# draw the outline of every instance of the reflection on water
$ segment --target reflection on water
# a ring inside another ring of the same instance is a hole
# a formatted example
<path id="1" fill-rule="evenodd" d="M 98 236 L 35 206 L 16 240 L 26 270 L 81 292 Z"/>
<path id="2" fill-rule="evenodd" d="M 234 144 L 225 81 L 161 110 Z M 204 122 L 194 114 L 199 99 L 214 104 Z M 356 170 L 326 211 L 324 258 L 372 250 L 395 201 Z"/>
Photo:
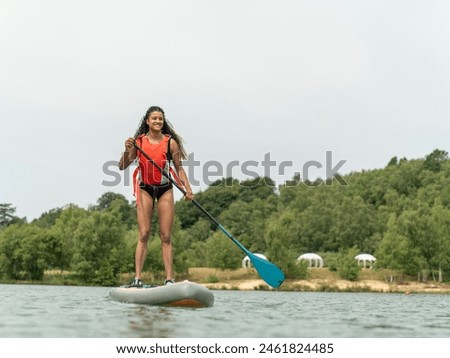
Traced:
<path id="1" fill-rule="evenodd" d="M 0 285 L 0 337 L 136 337 L 165 338 L 194 337 L 198 338 L 219 337 L 225 338 L 252 337 L 272 337 L 277 338 L 300 337 L 308 338 L 321 337 L 339 338 L 356 337 L 450 337 L 450 299 L 449 295 L 413 294 L 409 295 L 373 293 L 314 293 L 263 291 L 214 291 L 215 302 L 213 307 L 201 308 L 158 307 L 123 303 L 112 301 L 108 298 L 109 288 L 88 287 L 13 285 Z"/>
<path id="2" fill-rule="evenodd" d="M 128 313 L 129 321 L 128 329 L 133 332 L 132 336 L 143 338 L 159 337 L 160 338 L 167 338 L 171 337 L 170 322 L 173 322 L 172 313 L 170 309 L 163 307 L 154 307 L 142 305 L 138 306 L 134 306 Z M 169 326 L 167 328 L 166 326 L 168 322 Z"/>

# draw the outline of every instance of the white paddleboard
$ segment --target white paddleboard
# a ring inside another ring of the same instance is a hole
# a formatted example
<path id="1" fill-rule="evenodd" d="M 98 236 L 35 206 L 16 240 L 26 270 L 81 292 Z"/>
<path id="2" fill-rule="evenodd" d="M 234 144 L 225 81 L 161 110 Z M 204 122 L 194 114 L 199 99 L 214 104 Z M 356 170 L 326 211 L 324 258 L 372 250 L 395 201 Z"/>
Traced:
<path id="1" fill-rule="evenodd" d="M 145 287 L 141 288 L 123 286 L 111 289 L 109 296 L 112 300 L 121 302 L 142 304 L 189 307 L 209 307 L 213 305 L 214 301 L 214 295 L 207 287 L 190 281 L 184 281 L 162 286 Z"/>

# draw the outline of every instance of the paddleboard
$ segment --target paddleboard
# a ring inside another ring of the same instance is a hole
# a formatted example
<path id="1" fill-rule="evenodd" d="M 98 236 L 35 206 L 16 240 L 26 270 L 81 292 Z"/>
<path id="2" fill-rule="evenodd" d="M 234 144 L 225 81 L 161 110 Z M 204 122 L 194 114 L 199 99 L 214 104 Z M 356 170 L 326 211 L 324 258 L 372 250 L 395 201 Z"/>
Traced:
<path id="1" fill-rule="evenodd" d="M 112 289 L 109 293 L 109 297 L 113 300 L 121 302 L 154 305 L 189 307 L 209 307 L 213 305 L 214 301 L 214 295 L 207 287 L 190 281 L 184 281 L 162 286 L 145 286 L 141 288 L 123 286 Z"/>

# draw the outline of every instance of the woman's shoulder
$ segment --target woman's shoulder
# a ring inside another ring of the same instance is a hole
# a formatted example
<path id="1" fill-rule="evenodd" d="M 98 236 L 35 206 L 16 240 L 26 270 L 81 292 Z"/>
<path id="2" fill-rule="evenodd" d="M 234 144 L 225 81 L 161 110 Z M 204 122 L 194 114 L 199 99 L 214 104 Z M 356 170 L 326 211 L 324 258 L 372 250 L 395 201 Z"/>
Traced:
<path id="1" fill-rule="evenodd" d="M 163 141 L 168 143 L 168 144 L 171 148 L 173 147 L 173 143 L 177 141 L 169 134 L 165 134 L 164 137 Z"/>
<path id="2" fill-rule="evenodd" d="M 168 145 L 170 149 L 171 152 L 174 152 L 179 150 L 179 144 L 175 138 L 169 135 L 168 140 Z"/>

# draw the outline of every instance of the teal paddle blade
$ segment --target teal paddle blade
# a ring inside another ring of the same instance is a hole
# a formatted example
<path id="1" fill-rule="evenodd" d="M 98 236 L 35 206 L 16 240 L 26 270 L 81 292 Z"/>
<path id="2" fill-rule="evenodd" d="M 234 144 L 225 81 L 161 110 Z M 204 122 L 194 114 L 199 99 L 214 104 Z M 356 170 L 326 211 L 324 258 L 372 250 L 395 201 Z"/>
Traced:
<path id="1" fill-rule="evenodd" d="M 283 282 L 285 278 L 284 273 L 275 265 L 269 261 L 265 259 L 261 258 L 250 252 L 246 252 L 253 265 L 256 270 L 262 279 L 269 285 L 274 288 L 278 288 Z"/>

